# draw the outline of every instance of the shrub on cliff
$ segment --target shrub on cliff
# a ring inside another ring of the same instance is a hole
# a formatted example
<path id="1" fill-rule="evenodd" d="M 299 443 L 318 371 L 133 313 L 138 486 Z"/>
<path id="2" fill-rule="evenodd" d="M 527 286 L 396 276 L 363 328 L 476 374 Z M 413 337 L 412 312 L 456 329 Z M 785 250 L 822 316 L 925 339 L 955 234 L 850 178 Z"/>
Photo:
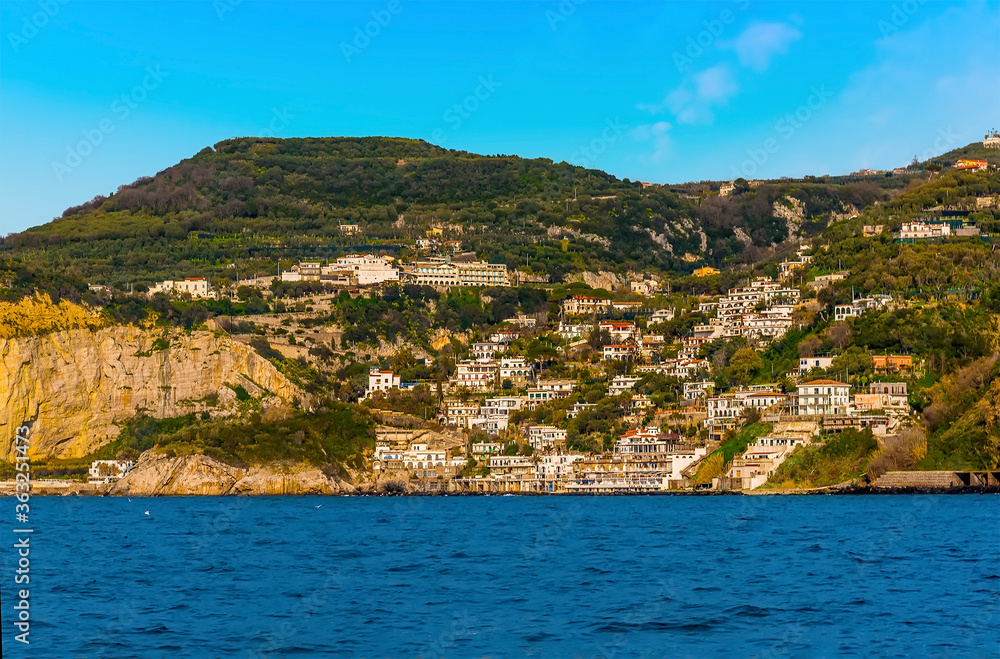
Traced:
<path id="1" fill-rule="evenodd" d="M 83 328 L 98 329 L 104 325 L 102 319 L 89 309 L 63 299 L 57 304 L 53 303 L 48 294 L 37 292 L 34 296 L 23 298 L 17 302 L 0 302 L 0 338 L 6 339 L 43 334 L 56 331 Z"/>

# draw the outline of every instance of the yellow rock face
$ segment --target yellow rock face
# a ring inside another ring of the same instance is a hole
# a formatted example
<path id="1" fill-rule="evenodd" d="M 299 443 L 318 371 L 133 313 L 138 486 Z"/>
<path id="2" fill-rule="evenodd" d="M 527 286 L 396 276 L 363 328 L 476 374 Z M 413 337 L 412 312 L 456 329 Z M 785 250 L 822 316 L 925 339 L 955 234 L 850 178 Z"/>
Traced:
<path id="1" fill-rule="evenodd" d="M 128 326 L 115 326 L 97 330 L 73 329 L 26 337 L 0 339 L 0 459 L 13 460 L 13 439 L 18 426 L 29 426 L 30 456 L 68 458 L 86 455 L 119 435 L 119 424 L 141 412 L 154 417 L 177 416 L 209 408 L 199 400 L 216 393 L 222 401 L 233 397 L 226 383 L 243 386 L 251 395 L 260 396 L 268 392 L 287 401 L 305 395 L 272 365 L 249 347 L 230 338 L 203 332 L 165 334 Z M 163 337 L 170 347 L 159 351 L 153 342 Z"/>

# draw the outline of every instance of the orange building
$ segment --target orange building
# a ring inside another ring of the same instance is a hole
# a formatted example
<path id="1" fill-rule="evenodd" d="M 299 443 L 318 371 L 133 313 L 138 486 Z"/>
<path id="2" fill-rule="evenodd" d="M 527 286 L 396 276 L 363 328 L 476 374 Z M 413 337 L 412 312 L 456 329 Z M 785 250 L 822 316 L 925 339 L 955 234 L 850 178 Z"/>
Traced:
<path id="1" fill-rule="evenodd" d="M 873 365 L 876 372 L 883 373 L 904 370 L 912 370 L 913 366 L 913 359 L 911 355 L 872 355 Z"/>
<path id="2" fill-rule="evenodd" d="M 960 171 L 964 170 L 985 171 L 988 165 L 988 162 L 984 160 L 959 159 L 955 165 L 955 169 Z"/>

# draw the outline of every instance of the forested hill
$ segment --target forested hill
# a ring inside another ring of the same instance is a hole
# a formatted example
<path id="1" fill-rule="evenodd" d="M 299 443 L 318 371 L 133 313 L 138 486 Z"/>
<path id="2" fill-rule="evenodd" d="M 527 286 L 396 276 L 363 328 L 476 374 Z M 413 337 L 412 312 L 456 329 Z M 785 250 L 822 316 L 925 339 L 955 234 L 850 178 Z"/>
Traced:
<path id="1" fill-rule="evenodd" d="M 916 171 L 895 177 L 787 180 L 750 184 L 741 180 L 735 194 L 720 197 L 718 182 L 671 186 L 647 185 L 564 163 L 502 155 L 486 156 L 444 149 L 419 140 L 372 137 L 282 139 L 244 138 L 223 141 L 174 166 L 65 211 L 60 219 L 5 238 L 0 255 L 22 257 L 57 274 L 117 286 L 183 276 L 219 276 L 226 265 L 236 262 L 247 272 L 274 272 L 278 260 L 333 256 L 346 251 L 371 250 L 405 255 L 434 226 L 486 260 L 529 269 L 558 282 L 573 272 L 647 270 L 686 274 L 698 266 L 752 263 L 787 239 L 818 234 L 832 220 L 889 197 L 922 173 Z M 360 225 L 359 235 L 343 230 L 341 225 Z"/>

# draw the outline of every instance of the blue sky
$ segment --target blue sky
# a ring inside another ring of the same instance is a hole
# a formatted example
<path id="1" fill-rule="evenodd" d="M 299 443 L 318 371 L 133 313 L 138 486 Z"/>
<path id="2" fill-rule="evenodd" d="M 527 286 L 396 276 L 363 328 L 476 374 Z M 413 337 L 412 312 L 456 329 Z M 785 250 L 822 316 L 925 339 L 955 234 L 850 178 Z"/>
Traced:
<path id="1" fill-rule="evenodd" d="M 439 3 L 411 1 L 270 3 L 233 0 L 125 3 L 48 0 L 21 3 L 4 0 L 0 14 L 0 234 L 49 221 L 67 208 L 167 167 L 220 140 L 245 135 L 303 136 L 382 135 L 422 138 L 450 148 L 565 160 L 633 179 L 656 182 L 790 176 L 893 167 L 972 142 L 1000 121 L 1000 2 L 845 2 L 772 3 L 743 0 L 698 3 L 565 1 Z"/>

